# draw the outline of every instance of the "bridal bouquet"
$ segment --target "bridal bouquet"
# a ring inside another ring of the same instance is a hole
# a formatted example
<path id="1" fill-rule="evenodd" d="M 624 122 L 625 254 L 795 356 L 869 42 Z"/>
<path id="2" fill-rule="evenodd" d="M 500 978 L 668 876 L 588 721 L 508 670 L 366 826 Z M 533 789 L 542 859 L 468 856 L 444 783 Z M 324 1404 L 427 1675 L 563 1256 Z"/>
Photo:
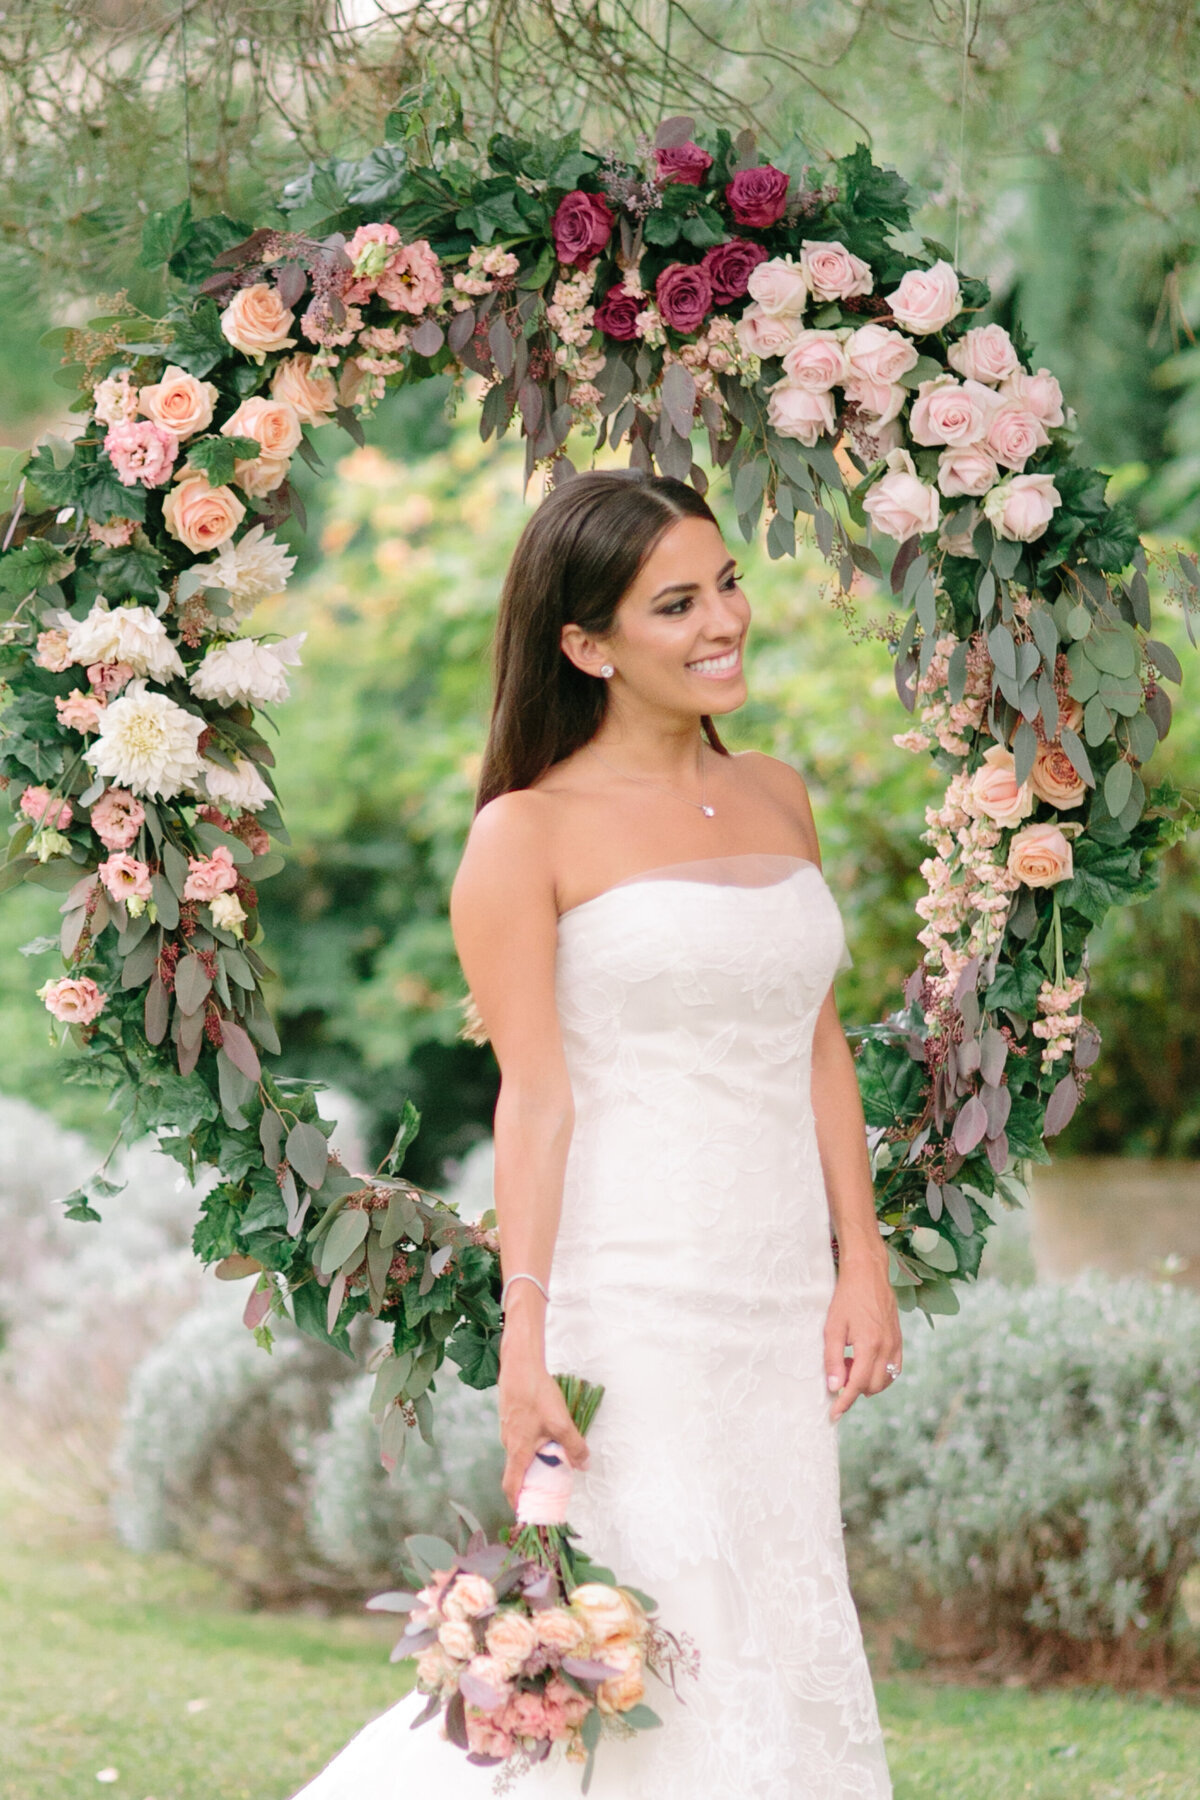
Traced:
<path id="1" fill-rule="evenodd" d="M 659 1624 L 653 1599 L 633 1587 L 618 1585 L 612 1572 L 593 1563 L 576 1546 L 577 1535 L 566 1521 L 573 1472 L 560 1446 L 549 1442 L 537 1453 L 518 1500 L 517 1521 L 506 1542 L 488 1542 L 473 1516 L 456 1506 L 472 1533 L 464 1553 L 439 1538 L 415 1535 L 405 1541 L 422 1584 L 417 1590 L 382 1593 L 367 1603 L 374 1610 L 408 1613 L 407 1625 L 393 1652 L 393 1661 L 416 1659 L 416 1686 L 429 1698 L 413 1727 L 444 1713 L 443 1735 L 479 1766 L 498 1767 L 497 1793 L 563 1743 L 566 1760 L 583 1764 L 582 1791 L 588 1792 L 601 1737 L 626 1735 L 662 1724 L 643 1698 L 647 1671 L 675 1684 L 675 1672 L 698 1673 L 698 1651 Z M 575 1377 L 558 1376 L 574 1420 L 586 1432 L 604 1391 Z"/>

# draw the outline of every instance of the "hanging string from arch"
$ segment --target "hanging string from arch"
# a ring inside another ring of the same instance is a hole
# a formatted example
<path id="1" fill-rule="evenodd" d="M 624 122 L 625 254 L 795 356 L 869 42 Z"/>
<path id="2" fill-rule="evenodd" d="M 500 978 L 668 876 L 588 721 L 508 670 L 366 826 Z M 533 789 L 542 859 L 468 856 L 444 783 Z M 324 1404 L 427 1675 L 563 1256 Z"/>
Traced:
<path id="1" fill-rule="evenodd" d="M 188 61 L 187 15 L 187 0 L 180 0 L 179 16 L 180 50 L 183 91 L 184 144 L 187 188 L 187 198 L 192 199 L 194 185 L 193 176 L 190 107 L 190 87 Z"/>
<path id="2" fill-rule="evenodd" d="M 962 200 L 965 182 L 965 134 L 970 26 L 970 0 L 963 0 L 963 16 L 960 103 L 960 134 L 955 202 L 954 265 L 958 267 L 960 240 L 960 224 Z"/>

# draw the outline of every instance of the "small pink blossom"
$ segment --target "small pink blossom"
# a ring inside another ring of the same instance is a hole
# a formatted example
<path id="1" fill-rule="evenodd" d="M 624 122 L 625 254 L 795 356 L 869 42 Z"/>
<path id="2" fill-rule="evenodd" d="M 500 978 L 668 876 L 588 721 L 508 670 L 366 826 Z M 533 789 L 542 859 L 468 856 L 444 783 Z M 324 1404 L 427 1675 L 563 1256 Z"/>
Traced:
<path id="1" fill-rule="evenodd" d="M 120 692 L 125 685 L 132 679 L 135 671 L 131 665 L 125 662 L 115 662 L 110 664 L 96 663 L 87 665 L 87 674 L 89 682 L 96 693 L 107 698 Z"/>
<path id="2" fill-rule="evenodd" d="M 137 837 L 145 818 L 143 803 L 132 794 L 120 788 L 108 788 L 91 808 L 90 825 L 105 847 L 111 851 L 126 849 Z"/>
<path id="3" fill-rule="evenodd" d="M 169 479 L 178 454 L 178 441 L 174 434 L 150 420 L 123 422 L 110 427 L 104 441 L 104 448 L 122 485 L 131 487 L 140 483 L 148 488 L 161 486 Z"/>
<path id="4" fill-rule="evenodd" d="M 493 1722 L 490 1716 L 472 1707 L 466 1707 L 465 1722 L 469 1746 L 473 1753 L 506 1760 L 511 1754 L 514 1747 L 511 1735 Z"/>
<path id="5" fill-rule="evenodd" d="M 389 261 L 377 284 L 378 296 L 392 309 L 418 315 L 440 304 L 445 292 L 440 262 L 427 240 L 421 239 L 402 247 Z"/>
<path id="6" fill-rule="evenodd" d="M 69 800 L 56 800 L 45 786 L 27 786 L 20 797 L 19 810 L 41 827 L 63 831 L 72 823 L 73 809 Z"/>
<path id="7" fill-rule="evenodd" d="M 90 977 L 63 977 L 46 983 L 36 992 L 52 1016 L 65 1023 L 85 1025 L 93 1021 L 106 1005 L 107 997 Z"/>
<path id="8" fill-rule="evenodd" d="M 208 858 L 188 858 L 189 872 L 185 882 L 183 898 L 203 902 L 212 901 L 217 895 L 236 888 L 238 877 L 231 850 L 222 844 L 216 848 Z"/>
<path id="9" fill-rule="evenodd" d="M 136 526 L 136 520 L 115 515 L 103 524 L 93 521 L 89 521 L 89 535 L 92 541 L 109 548 L 123 547 L 131 542 Z"/>
<path id="10" fill-rule="evenodd" d="M 68 633 L 58 628 L 41 632 L 37 638 L 34 661 L 41 667 L 52 672 L 61 672 L 71 666 L 73 658 L 70 652 Z"/>
<path id="11" fill-rule="evenodd" d="M 85 734 L 97 731 L 105 705 L 104 696 L 96 694 L 86 694 L 74 688 L 67 697 L 55 696 L 55 707 L 59 723 L 65 727 Z"/>
<path id="12" fill-rule="evenodd" d="M 97 872 L 100 880 L 111 896 L 116 900 L 136 899 L 149 900 L 152 892 L 149 865 L 124 852 L 115 852 L 99 865 Z"/>

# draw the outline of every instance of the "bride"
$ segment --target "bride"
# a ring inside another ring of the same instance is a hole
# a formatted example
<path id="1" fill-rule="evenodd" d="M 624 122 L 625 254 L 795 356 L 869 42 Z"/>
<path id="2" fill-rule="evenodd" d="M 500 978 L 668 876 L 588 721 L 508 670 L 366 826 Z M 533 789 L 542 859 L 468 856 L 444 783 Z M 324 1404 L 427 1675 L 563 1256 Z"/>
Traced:
<path id="1" fill-rule="evenodd" d="M 875 1214 L 861 1100 L 830 983 L 848 960 L 840 911 L 824 879 L 806 784 L 792 768 L 757 751 L 727 752 L 713 721 L 747 699 L 742 657 L 751 611 L 712 512 L 690 486 L 633 471 L 587 473 L 552 491 L 526 527 L 507 573 L 497 630 L 494 707 L 473 826 L 453 888 L 450 911 L 460 961 L 503 1073 L 495 1117 L 495 1196 L 506 1291 L 499 1388 L 505 1495 L 513 1505 L 536 1449 L 555 1438 L 577 1471 L 571 1517 L 589 1554 L 656 1598 L 662 1622 L 700 1650 L 699 1678 L 646 1693 L 664 1728 L 601 1743 L 592 1800 L 883 1800 L 892 1793 L 871 1681 L 845 1571 L 835 1421 L 899 1374 L 902 1336 Z M 302 1800 L 485 1800 L 493 1779 L 427 1726 L 408 1729 L 425 1698 L 414 1694 L 373 1722 L 303 1792 Z M 553 1372 L 570 1370 L 606 1387 L 587 1441 L 572 1424 Z M 520 1782 L 538 1800 L 574 1800 L 581 1774 L 554 1754 Z"/>

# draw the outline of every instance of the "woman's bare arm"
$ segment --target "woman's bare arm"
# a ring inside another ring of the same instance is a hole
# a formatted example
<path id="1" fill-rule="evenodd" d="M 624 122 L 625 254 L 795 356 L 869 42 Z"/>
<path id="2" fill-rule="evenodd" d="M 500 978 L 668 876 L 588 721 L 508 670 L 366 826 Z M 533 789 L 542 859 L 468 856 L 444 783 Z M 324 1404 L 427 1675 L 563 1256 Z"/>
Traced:
<path id="1" fill-rule="evenodd" d="M 501 1085 L 495 1115 L 495 1201 L 504 1275 L 526 1270 L 548 1287 L 561 1210 L 564 1170 L 573 1127 L 573 1105 L 555 1002 L 554 975 L 557 934 L 557 908 L 545 813 L 547 799 L 529 791 L 501 796 L 478 813 L 451 893 L 451 921 L 462 969 L 500 1065 Z M 545 1300 L 533 1282 L 519 1281 L 509 1289 L 501 1345 L 499 1386 L 501 1433 L 508 1457 L 502 1487 L 513 1506 L 528 1466 L 539 1445 L 552 1437 L 562 1444 L 574 1466 L 586 1467 L 588 1451 L 546 1366 L 544 1340 Z"/>

